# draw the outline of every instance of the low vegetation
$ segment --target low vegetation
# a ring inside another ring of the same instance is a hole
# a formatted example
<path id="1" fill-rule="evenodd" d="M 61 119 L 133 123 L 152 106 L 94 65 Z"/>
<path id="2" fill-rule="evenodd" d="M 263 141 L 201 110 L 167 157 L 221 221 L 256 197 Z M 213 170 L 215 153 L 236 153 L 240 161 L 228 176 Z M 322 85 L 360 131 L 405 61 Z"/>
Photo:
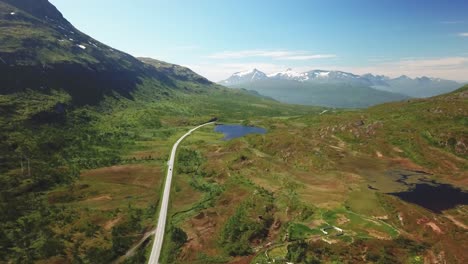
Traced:
<path id="1" fill-rule="evenodd" d="M 178 197 L 172 206 L 175 222 L 189 237 L 181 249 L 176 261 L 183 263 L 216 263 L 234 261 L 261 263 L 288 261 L 295 263 L 369 262 L 374 263 L 422 263 L 436 258 L 456 263 L 467 257 L 457 241 L 464 241 L 463 231 L 456 224 L 445 218 L 466 219 L 462 206 L 439 215 L 416 205 L 403 202 L 389 193 L 410 188 L 409 184 L 433 180 L 467 188 L 461 180 L 465 178 L 466 158 L 462 145 L 465 141 L 463 127 L 454 122 L 466 114 L 466 87 L 455 93 L 439 97 L 385 105 L 359 111 L 337 111 L 319 115 L 307 115 L 299 117 L 250 119 L 252 123 L 269 129 L 267 135 L 254 135 L 225 142 L 217 140 L 222 137 L 206 128 L 193 135 L 183 143 L 192 151 L 181 150 L 178 157 L 185 160 L 188 153 L 192 153 L 191 165 L 194 169 L 181 171 L 181 177 L 175 177 L 176 184 L 187 176 L 204 175 L 203 179 L 213 185 L 224 187 L 208 206 L 201 197 L 191 202 L 190 213 L 178 214 Z M 456 139 L 459 151 L 444 144 L 434 145 L 422 132 L 430 128 Z M 403 169 L 414 172 L 415 177 L 402 181 L 399 174 L 391 173 Z M 395 140 L 400 138 L 419 138 L 412 143 Z M 431 122 L 441 114 L 445 116 L 435 125 Z M 203 191 L 190 185 L 194 192 Z M 389 112 L 382 109 L 396 109 Z"/>

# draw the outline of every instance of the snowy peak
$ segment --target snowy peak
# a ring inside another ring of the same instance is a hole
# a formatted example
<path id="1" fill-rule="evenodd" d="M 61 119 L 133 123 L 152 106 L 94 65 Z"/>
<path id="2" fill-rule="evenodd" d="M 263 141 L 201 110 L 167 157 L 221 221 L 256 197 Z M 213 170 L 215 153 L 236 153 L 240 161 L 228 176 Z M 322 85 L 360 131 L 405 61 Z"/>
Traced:
<path id="1" fill-rule="evenodd" d="M 254 68 L 254 69 L 246 71 L 238 72 L 234 73 L 233 76 L 237 76 L 242 77 L 248 75 L 259 73 L 261 72 L 259 71 L 258 70 Z"/>
<path id="2" fill-rule="evenodd" d="M 267 75 L 269 78 L 274 79 L 293 80 L 303 82 L 307 81 L 314 82 L 312 81 L 321 82 L 329 82 L 340 81 L 350 79 L 359 79 L 359 76 L 350 73 L 338 71 L 315 70 L 301 73 L 293 71 L 292 69 L 288 69 L 285 71 L 271 74 Z"/>
<path id="3" fill-rule="evenodd" d="M 309 78 L 310 79 L 326 79 L 330 77 L 330 71 L 318 70 L 314 70 L 305 73 Z"/>
<path id="4" fill-rule="evenodd" d="M 267 79 L 267 75 L 264 73 L 254 68 L 254 69 L 246 71 L 238 72 L 234 73 L 232 76 L 225 80 L 220 82 L 220 84 L 226 85 L 231 86 L 229 85 L 234 85 L 251 82 L 264 79 Z"/>
<path id="5" fill-rule="evenodd" d="M 290 68 L 289 68 L 285 71 L 279 72 L 271 74 L 268 75 L 269 78 L 277 79 L 294 80 L 302 80 L 305 75 L 306 74 L 296 72 L 294 71 Z"/>
<path id="6" fill-rule="evenodd" d="M 310 71 L 306 73 L 311 77 L 319 78 L 338 79 L 355 78 L 359 78 L 360 76 L 350 73 L 339 71 L 331 71 L 317 70 L 313 70 L 315 71 Z"/>
<path id="7" fill-rule="evenodd" d="M 358 82 L 355 84 L 362 84 L 369 85 L 371 81 L 363 77 L 350 73 L 340 71 L 336 71 L 316 70 L 305 72 L 297 72 L 290 68 L 289 68 L 284 71 L 272 73 L 267 75 L 259 70 L 255 69 L 247 71 L 239 72 L 234 73 L 231 77 L 219 83 L 221 84 L 231 86 L 254 81 L 267 79 L 276 80 L 289 80 L 303 82 L 335 83 L 338 82 L 340 83 L 345 82 Z"/>
<path id="8" fill-rule="evenodd" d="M 346 72 L 340 71 L 313 70 L 305 73 L 308 78 L 304 81 L 327 84 L 342 84 L 363 86 L 371 86 L 372 82 L 366 78 L 361 76 Z"/>

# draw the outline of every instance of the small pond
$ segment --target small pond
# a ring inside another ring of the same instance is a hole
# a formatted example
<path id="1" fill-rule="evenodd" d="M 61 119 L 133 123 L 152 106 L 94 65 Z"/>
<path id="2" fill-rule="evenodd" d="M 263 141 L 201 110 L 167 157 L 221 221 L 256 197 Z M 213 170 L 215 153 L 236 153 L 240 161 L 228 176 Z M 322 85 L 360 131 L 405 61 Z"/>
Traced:
<path id="1" fill-rule="evenodd" d="M 214 132 L 219 132 L 224 134 L 224 136 L 223 140 L 229 140 L 247 135 L 248 134 L 264 134 L 268 131 L 267 130 L 263 128 L 250 126 L 236 125 L 216 125 L 214 130 L 216 131 Z"/>
<path id="2" fill-rule="evenodd" d="M 416 204 L 436 213 L 440 213 L 444 210 L 450 209 L 460 205 L 468 205 L 468 192 L 467 192 L 448 184 L 439 183 L 432 181 L 427 182 L 414 184 L 409 190 L 390 194 L 396 196 L 405 201 Z"/>

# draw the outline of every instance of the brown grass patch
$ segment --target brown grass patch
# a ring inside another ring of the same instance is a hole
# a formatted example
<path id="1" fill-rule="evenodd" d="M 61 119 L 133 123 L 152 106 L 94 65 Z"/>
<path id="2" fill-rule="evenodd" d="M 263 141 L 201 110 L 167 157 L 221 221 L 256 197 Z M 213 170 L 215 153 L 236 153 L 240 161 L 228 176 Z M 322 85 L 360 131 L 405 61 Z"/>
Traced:
<path id="1" fill-rule="evenodd" d="M 345 215 L 341 214 L 337 214 L 337 218 L 336 223 L 338 225 L 342 225 L 350 221 Z"/>
<path id="2" fill-rule="evenodd" d="M 433 222 L 430 222 L 426 223 L 426 226 L 429 226 L 435 233 L 439 234 L 443 234 L 443 232 L 437 224 Z"/>
<path id="3" fill-rule="evenodd" d="M 372 229 L 367 229 L 366 231 L 373 237 L 374 237 L 381 240 L 391 240 L 392 238 L 391 236 L 385 233 Z"/>
<path id="4" fill-rule="evenodd" d="M 464 229 L 468 229 L 468 226 L 463 223 L 455 218 L 455 217 L 450 215 L 446 215 L 447 218 L 450 219 L 453 223 L 459 227 L 463 228 Z"/>
<path id="5" fill-rule="evenodd" d="M 107 221 L 103 226 L 104 229 L 106 230 L 110 230 L 120 221 L 122 217 L 120 216 L 117 217 L 117 218 Z"/>
<path id="6" fill-rule="evenodd" d="M 214 207 L 202 211 L 195 216 L 185 222 L 182 227 L 188 236 L 188 242 L 183 246 L 180 258 L 185 261 L 194 260 L 200 252 L 202 252 L 210 256 L 215 256 L 219 255 L 219 251 L 217 243 L 219 234 L 220 231 L 227 219 L 231 216 L 238 206 L 248 193 L 245 189 L 235 187 L 237 188 L 235 190 L 231 189 L 222 194 L 217 201 Z"/>
<path id="7" fill-rule="evenodd" d="M 253 258 L 254 258 L 253 254 L 252 256 L 238 257 L 237 257 L 233 260 L 228 263 L 230 264 L 250 264 Z"/>
<path id="8" fill-rule="evenodd" d="M 87 199 L 86 201 L 97 201 L 112 200 L 112 197 L 109 195 L 101 195 L 99 196 Z"/>
<path id="9" fill-rule="evenodd" d="M 113 210 L 111 209 L 126 207 L 130 204 L 141 208 L 146 207 L 153 203 L 157 202 L 157 191 L 160 187 L 163 172 L 161 167 L 141 164 L 133 164 L 129 165 L 120 165 L 90 170 L 83 172 L 78 183 L 89 186 L 89 188 L 79 189 L 74 189 L 70 195 L 76 197 L 76 205 L 80 207 L 86 207 L 105 210 Z"/>
<path id="10" fill-rule="evenodd" d="M 192 176 L 184 175 L 174 175 L 175 177 L 173 183 L 173 191 L 171 194 L 171 211 L 182 211 L 190 208 L 190 206 L 197 202 L 202 198 L 202 194 L 194 189 L 189 183 L 190 177 Z"/>
<path id="11" fill-rule="evenodd" d="M 81 176 L 83 180 L 91 179 L 109 183 L 125 184 L 129 184 L 142 186 L 147 187 L 154 187 L 157 181 L 159 181 L 162 175 L 161 167 L 152 167 L 139 164 L 132 165 L 121 165 L 102 168 L 91 170 L 84 172 Z"/>

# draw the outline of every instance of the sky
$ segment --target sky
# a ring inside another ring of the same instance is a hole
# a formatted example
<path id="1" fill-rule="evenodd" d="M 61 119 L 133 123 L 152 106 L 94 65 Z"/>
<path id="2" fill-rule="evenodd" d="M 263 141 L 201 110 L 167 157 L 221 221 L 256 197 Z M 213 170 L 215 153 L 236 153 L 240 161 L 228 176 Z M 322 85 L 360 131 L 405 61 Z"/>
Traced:
<path id="1" fill-rule="evenodd" d="M 267 73 L 282 71 L 288 68 L 301 72 L 315 69 L 348 71 L 356 74 L 373 73 L 396 77 L 404 74 L 412 77 L 427 76 L 463 81 L 468 81 L 468 0 L 293 0 L 284 1 L 276 0 L 138 0 L 126 1 L 104 0 L 48 0 L 55 5 L 72 24 L 83 32 L 108 45 L 136 56 L 149 57 L 189 67 L 212 81 L 218 81 L 228 78 L 232 73 L 256 68 Z"/>

